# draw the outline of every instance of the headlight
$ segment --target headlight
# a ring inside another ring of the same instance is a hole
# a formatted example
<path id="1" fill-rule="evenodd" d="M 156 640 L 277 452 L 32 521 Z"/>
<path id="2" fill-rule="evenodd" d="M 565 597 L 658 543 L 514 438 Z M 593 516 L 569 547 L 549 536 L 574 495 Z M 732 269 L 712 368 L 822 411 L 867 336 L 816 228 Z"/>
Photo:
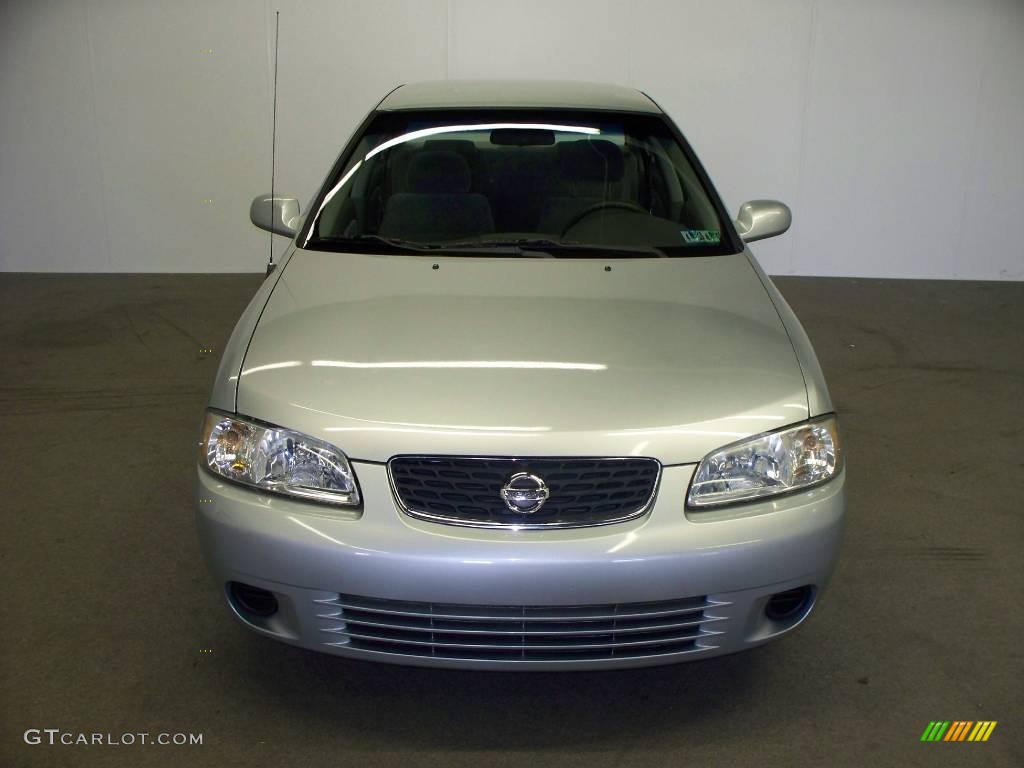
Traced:
<path id="1" fill-rule="evenodd" d="M 202 436 L 200 462 L 214 473 L 230 480 L 263 490 L 338 505 L 358 505 L 360 500 L 354 474 L 345 455 L 334 446 L 304 434 L 211 411 L 206 414 Z"/>
<path id="2" fill-rule="evenodd" d="M 759 499 L 811 487 L 829 480 L 837 474 L 842 466 L 836 417 L 828 416 L 778 431 L 751 438 L 723 448 L 703 459 L 694 475 L 687 500 L 689 507 L 705 507 Z"/>

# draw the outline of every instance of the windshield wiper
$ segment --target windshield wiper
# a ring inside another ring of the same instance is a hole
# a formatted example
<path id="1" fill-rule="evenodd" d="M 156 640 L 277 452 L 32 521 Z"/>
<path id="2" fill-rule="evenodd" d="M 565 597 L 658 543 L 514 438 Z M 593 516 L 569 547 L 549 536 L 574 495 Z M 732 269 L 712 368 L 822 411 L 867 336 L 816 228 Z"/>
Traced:
<path id="1" fill-rule="evenodd" d="M 543 238 L 524 238 L 520 239 L 508 240 L 493 239 L 474 241 L 477 245 L 488 246 L 516 246 L 526 249 L 546 251 L 551 257 L 584 258 L 594 255 L 616 255 L 628 257 L 667 257 L 662 250 L 653 246 L 640 246 L 582 243 L 575 241 L 559 241 Z"/>
<path id="2" fill-rule="evenodd" d="M 323 243 L 335 244 L 366 243 L 381 244 L 393 247 L 397 249 L 418 252 L 428 252 L 434 250 L 433 246 L 429 244 L 397 238 L 374 235 L 365 234 L 350 236 L 320 236 L 310 244 L 315 245 Z"/>
<path id="3" fill-rule="evenodd" d="M 368 243 L 386 245 L 400 250 L 441 255 L 454 254 L 481 254 L 501 256 L 532 257 L 544 256 L 548 254 L 532 252 L 523 249 L 517 242 L 511 241 L 496 242 L 466 241 L 448 244 L 444 243 L 426 243 L 370 234 L 364 234 L 347 237 L 341 236 L 318 237 L 312 244 L 329 243 L 339 245 Z"/>
<path id="4" fill-rule="evenodd" d="M 315 247 L 320 244 L 342 245 L 377 244 L 388 246 L 397 250 L 441 255 L 452 254 L 483 254 L 495 256 L 572 258 L 584 258 L 602 255 L 633 257 L 666 257 L 664 251 L 652 246 L 623 246 L 603 244 L 586 244 L 573 241 L 559 241 L 543 238 L 495 239 L 469 240 L 450 243 L 427 243 L 371 234 L 363 234 L 352 236 L 335 236 L 319 237 L 310 244 Z"/>

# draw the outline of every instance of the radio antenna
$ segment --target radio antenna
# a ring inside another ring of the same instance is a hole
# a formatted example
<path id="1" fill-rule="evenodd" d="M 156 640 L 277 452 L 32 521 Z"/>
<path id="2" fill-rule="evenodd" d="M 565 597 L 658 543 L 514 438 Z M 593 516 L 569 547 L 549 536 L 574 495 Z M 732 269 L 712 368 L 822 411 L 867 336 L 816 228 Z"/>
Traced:
<path id="1" fill-rule="evenodd" d="M 280 11 L 275 11 L 275 36 L 273 94 L 272 135 L 271 192 L 271 205 L 273 210 L 275 199 L 274 195 L 275 185 L 276 135 L 276 117 L 278 61 L 279 21 Z M 273 232 L 269 232 L 269 259 L 267 267 L 267 276 L 271 274 L 276 267 L 273 256 Z"/>

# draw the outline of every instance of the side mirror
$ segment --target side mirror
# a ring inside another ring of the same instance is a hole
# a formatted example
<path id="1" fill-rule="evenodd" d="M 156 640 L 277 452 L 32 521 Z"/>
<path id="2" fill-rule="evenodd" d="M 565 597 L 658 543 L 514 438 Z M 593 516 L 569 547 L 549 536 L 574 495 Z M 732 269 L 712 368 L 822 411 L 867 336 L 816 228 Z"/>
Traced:
<path id="1" fill-rule="evenodd" d="M 250 220 L 256 227 L 273 233 L 290 237 L 294 237 L 300 224 L 300 209 L 298 200 L 293 197 L 272 197 L 268 194 L 257 196 L 252 202 L 250 208 Z"/>
<path id="2" fill-rule="evenodd" d="M 747 243 L 780 235 L 788 230 L 792 221 L 792 215 L 788 206 L 781 202 L 770 200 L 753 200 L 745 203 L 740 207 L 738 216 L 735 223 L 738 234 Z"/>

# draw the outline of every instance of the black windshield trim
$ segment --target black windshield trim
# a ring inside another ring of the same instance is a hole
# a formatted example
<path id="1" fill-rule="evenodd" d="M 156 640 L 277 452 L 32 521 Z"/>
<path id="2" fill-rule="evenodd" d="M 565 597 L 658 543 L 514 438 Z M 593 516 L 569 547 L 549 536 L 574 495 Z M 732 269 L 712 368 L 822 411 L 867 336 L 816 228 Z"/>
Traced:
<path id="1" fill-rule="evenodd" d="M 541 246 L 492 246 L 474 247 L 470 246 L 417 248 L 383 241 L 363 240 L 346 240 L 339 238 L 313 241 L 299 250 L 344 254 L 398 255 L 431 258 L 460 257 L 497 258 L 519 257 L 524 258 L 546 258 L 598 262 L 618 259 L 651 260 L 716 257 L 724 255 L 717 246 L 683 246 L 639 247 L 633 250 L 628 246 L 583 246 L 558 252 L 556 248 L 548 250 Z"/>

